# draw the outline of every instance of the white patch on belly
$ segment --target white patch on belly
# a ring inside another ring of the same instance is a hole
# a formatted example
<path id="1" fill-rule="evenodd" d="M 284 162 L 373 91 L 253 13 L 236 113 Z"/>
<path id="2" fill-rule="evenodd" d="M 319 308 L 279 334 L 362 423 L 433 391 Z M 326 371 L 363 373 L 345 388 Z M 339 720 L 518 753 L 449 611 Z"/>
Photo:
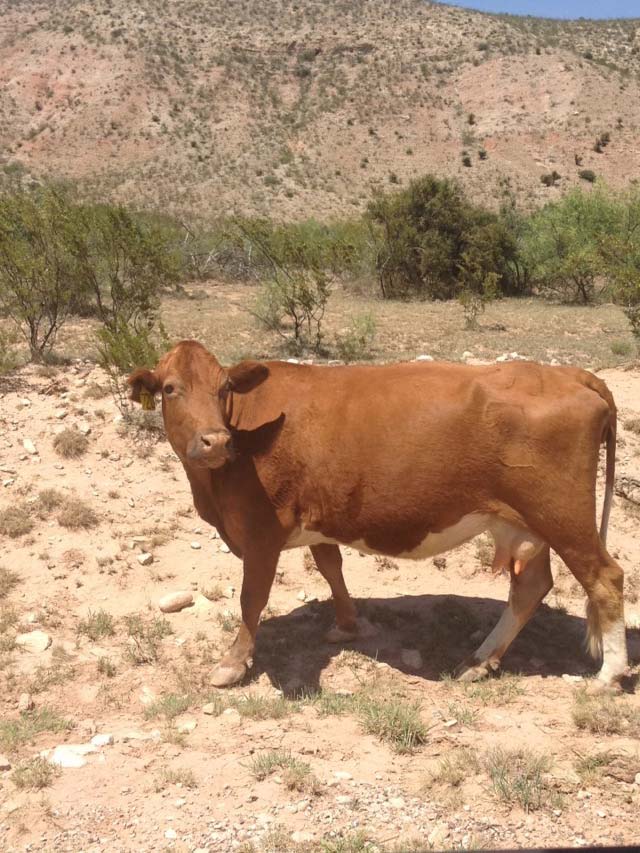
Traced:
<path id="1" fill-rule="evenodd" d="M 394 555 L 399 558 L 417 560 L 431 557 L 450 550 L 472 539 L 487 529 L 489 524 L 490 514 L 472 513 L 463 517 L 454 525 L 440 532 L 428 534 L 422 542 L 414 549 Z M 362 539 L 348 544 L 352 547 L 365 553 L 375 554 L 380 552 L 370 548 Z"/>
<path id="2" fill-rule="evenodd" d="M 283 550 L 287 550 L 299 547 L 310 546 L 320 544 L 339 544 L 336 540 L 325 537 L 321 532 L 309 530 L 303 527 L 297 527 L 291 534 L 284 545 Z"/>

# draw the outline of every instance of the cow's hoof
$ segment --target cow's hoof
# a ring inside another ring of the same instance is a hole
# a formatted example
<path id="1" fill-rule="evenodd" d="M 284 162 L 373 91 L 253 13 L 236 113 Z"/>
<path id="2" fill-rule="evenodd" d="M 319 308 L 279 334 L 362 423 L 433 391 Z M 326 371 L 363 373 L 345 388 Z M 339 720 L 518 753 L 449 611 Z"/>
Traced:
<path id="1" fill-rule="evenodd" d="M 592 680 L 588 683 L 585 691 L 587 695 L 592 697 L 605 696 L 615 696 L 620 694 L 623 692 L 622 687 L 619 681 L 607 681 L 597 678 Z"/>
<path id="2" fill-rule="evenodd" d="M 364 617 L 358 617 L 353 628 L 354 629 L 346 629 L 335 626 L 329 630 L 325 636 L 326 641 L 332 643 L 348 642 L 375 636 L 378 634 L 378 629 L 373 625 Z"/>
<path id="3" fill-rule="evenodd" d="M 210 683 L 215 687 L 227 687 L 242 681 L 246 674 L 248 668 L 244 663 L 221 663 L 216 666 L 211 674 Z"/>
<path id="4" fill-rule="evenodd" d="M 455 671 L 454 676 L 458 681 L 465 682 L 477 682 L 487 677 L 490 673 L 498 668 L 498 662 L 485 661 L 480 662 L 473 660 L 467 661 L 459 666 Z"/>

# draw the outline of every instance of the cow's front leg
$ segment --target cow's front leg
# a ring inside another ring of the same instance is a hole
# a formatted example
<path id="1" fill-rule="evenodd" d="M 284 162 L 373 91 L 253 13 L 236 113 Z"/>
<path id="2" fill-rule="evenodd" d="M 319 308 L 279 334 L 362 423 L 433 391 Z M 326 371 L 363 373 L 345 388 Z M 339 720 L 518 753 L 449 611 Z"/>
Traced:
<path id="1" fill-rule="evenodd" d="M 262 611 L 266 605 L 273 582 L 280 552 L 269 554 L 265 551 L 259 555 L 245 555 L 243 566 L 243 581 L 240 599 L 241 607 L 242 623 L 233 644 L 214 669 L 211 678 L 211 683 L 216 687 L 230 686 L 241 681 L 252 664 L 257 629 Z"/>

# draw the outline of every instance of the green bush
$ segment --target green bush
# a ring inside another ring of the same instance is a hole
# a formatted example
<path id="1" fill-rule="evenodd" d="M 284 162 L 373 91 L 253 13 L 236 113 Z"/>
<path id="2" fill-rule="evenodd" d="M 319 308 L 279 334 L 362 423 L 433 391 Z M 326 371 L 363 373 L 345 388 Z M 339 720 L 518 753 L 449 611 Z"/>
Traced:
<path id="1" fill-rule="evenodd" d="M 339 358 L 346 362 L 351 362 L 371 357 L 371 352 L 376 332 L 376 320 L 370 312 L 353 318 L 348 329 L 342 333 L 336 336 L 336 348 Z"/>
<path id="2" fill-rule="evenodd" d="M 596 174 L 593 170 L 587 169 L 583 169 L 578 172 L 579 177 L 583 180 L 590 183 L 595 183 L 596 179 Z"/>
<path id="3" fill-rule="evenodd" d="M 492 295 L 513 292 L 518 285 L 513 266 L 518 254 L 517 243 L 511 225 L 506 217 L 485 210 L 468 202 L 456 182 L 428 175 L 412 182 L 404 191 L 391 194 L 379 194 L 368 206 L 368 215 L 376 245 L 376 266 L 383 298 L 416 298 L 449 299 L 469 291 L 486 300 Z"/>
<path id="4" fill-rule="evenodd" d="M 611 194 L 602 188 L 586 193 L 576 188 L 560 201 L 548 204 L 530 218 L 523 237 L 523 256 L 532 273 L 536 288 L 541 294 L 560 298 L 565 301 L 581 301 L 586 304 L 593 300 L 597 279 L 606 273 L 602 252 L 602 248 L 619 229 L 622 213 L 622 207 Z"/>
<path id="5" fill-rule="evenodd" d="M 0 195 L 0 308 L 13 321 L 28 345 L 33 361 L 43 361 L 54 344 L 58 333 L 72 312 L 74 299 L 83 288 L 84 282 L 71 246 L 72 238 L 80 223 L 78 208 L 71 203 L 63 191 L 53 187 L 43 187 L 32 191 L 16 190 Z"/>

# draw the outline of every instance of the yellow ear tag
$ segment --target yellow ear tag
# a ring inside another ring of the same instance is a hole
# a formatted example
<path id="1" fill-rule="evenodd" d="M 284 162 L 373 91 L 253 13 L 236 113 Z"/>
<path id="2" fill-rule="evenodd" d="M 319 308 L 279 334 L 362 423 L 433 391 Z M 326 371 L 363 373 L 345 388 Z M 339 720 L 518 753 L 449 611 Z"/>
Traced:
<path id="1" fill-rule="evenodd" d="M 147 390 L 144 389 L 140 391 L 140 401 L 142 405 L 143 410 L 149 411 L 155 409 L 155 400 L 154 395 Z"/>

